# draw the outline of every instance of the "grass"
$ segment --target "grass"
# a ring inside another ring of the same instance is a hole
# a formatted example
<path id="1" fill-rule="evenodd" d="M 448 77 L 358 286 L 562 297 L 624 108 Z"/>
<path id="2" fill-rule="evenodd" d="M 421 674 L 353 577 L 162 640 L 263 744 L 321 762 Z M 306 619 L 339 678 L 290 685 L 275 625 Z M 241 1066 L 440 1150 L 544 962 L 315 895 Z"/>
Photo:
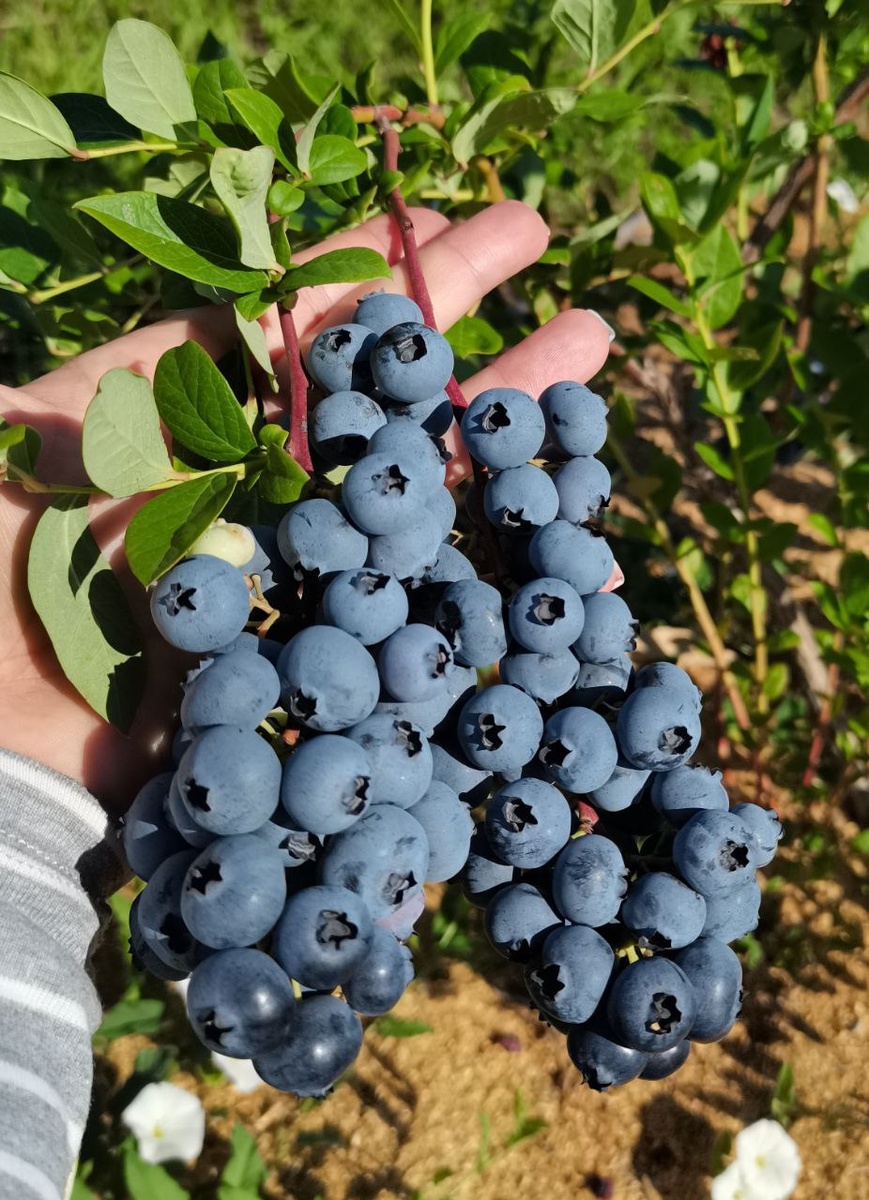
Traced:
<path id="1" fill-rule="evenodd" d="M 185 58 L 192 61 L 209 31 L 243 62 L 273 47 L 293 54 L 308 72 L 342 76 L 349 81 L 370 62 L 378 63 L 378 82 L 384 85 L 408 72 L 417 73 L 415 52 L 387 3 L 365 6 L 342 0 L 324 10 L 311 4 L 291 5 L 279 1 L 189 0 L 181 6 L 169 0 L 38 0 L 24 7 L 11 0 L 0 0 L 0 69 L 18 75 L 47 93 L 62 91 L 101 91 L 101 61 L 107 33 L 116 21 L 130 16 L 148 20 L 167 31 Z M 495 0 L 490 5 L 494 26 L 511 8 L 509 0 Z M 441 16 L 466 11 L 460 0 L 437 4 Z M 404 7 L 413 15 L 418 9 L 404 0 Z"/>

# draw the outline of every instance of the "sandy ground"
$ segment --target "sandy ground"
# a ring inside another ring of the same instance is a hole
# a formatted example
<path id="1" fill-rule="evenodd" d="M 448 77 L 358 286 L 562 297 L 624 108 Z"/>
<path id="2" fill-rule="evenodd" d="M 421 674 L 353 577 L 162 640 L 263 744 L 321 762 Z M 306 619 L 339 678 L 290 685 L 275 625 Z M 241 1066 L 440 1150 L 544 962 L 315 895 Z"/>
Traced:
<path id="1" fill-rule="evenodd" d="M 563 1037 L 540 1023 L 526 1005 L 518 972 L 491 953 L 472 919 L 473 960 L 447 960 L 433 947 L 428 913 L 422 927 L 422 973 L 395 1010 L 398 1017 L 430 1024 L 432 1032 L 399 1040 L 370 1029 L 355 1069 L 325 1101 L 303 1103 L 265 1087 L 243 1096 L 228 1085 L 204 1084 L 188 1069 L 173 1079 L 198 1091 L 210 1114 L 205 1152 L 186 1181 L 196 1197 L 212 1197 L 233 1124 L 241 1120 L 255 1135 L 270 1172 L 264 1194 L 276 1200 L 496 1200 L 576 1200 L 596 1196 L 630 1200 L 701 1200 L 709 1195 L 711 1164 L 724 1136 L 769 1113 L 777 1074 L 784 1062 L 794 1069 L 797 1104 L 791 1129 L 805 1164 L 795 1200 L 865 1200 L 869 1195 L 869 964 L 867 960 L 867 863 L 848 846 L 859 829 L 821 803 L 803 809 L 783 804 L 789 831 L 765 896 L 760 936 L 764 961 L 747 971 L 744 1015 L 732 1034 L 719 1045 L 695 1047 L 687 1064 L 674 1078 L 656 1083 L 636 1082 L 612 1094 L 597 1095 L 583 1086 L 566 1053 Z M 113 1042 L 99 1075 L 98 1103 L 125 1080 L 145 1039 L 129 1037 Z M 517 1142 L 517 1104 L 542 1127 Z M 816 849 L 818 828 L 827 829 L 825 849 Z M 182 1067 L 192 1061 L 181 1045 Z"/>

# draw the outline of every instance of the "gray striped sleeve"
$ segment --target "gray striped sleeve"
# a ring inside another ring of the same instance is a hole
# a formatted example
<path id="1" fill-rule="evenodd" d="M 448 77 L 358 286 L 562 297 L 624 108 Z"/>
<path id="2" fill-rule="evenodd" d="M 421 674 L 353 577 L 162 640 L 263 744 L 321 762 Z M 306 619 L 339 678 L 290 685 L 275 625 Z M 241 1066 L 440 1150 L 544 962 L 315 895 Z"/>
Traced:
<path id="1" fill-rule="evenodd" d="M 123 881 L 124 873 L 109 819 L 96 801 L 80 784 L 27 759 L 0 749 L 0 1067 L 0 1200 L 64 1199 L 87 1115 L 92 1085 L 91 1036 L 101 1018 L 99 999 L 87 972 L 88 953 L 107 910 L 103 900 Z"/>

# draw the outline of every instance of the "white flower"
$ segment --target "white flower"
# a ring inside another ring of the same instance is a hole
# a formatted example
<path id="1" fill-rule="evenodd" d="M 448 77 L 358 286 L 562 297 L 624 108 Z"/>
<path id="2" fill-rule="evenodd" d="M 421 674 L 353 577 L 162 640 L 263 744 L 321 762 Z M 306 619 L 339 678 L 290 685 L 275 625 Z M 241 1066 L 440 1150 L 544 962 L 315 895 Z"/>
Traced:
<path id="1" fill-rule="evenodd" d="M 735 1138 L 736 1160 L 745 1189 L 747 1200 L 787 1200 L 796 1188 L 801 1168 L 801 1161 L 797 1145 L 778 1122 L 770 1119 L 762 1119 L 742 1130 Z"/>
<path id="2" fill-rule="evenodd" d="M 205 1111 L 198 1097 L 168 1082 L 147 1084 L 120 1116 L 136 1138 L 140 1157 L 146 1162 L 154 1164 L 174 1160 L 188 1161 L 198 1157 L 202 1149 L 205 1131 Z"/>
<path id="3" fill-rule="evenodd" d="M 748 1193 L 745 1188 L 740 1169 L 740 1164 L 735 1160 L 720 1174 L 713 1179 L 711 1191 L 711 1200 L 756 1200 L 756 1198 Z"/>
<path id="4" fill-rule="evenodd" d="M 827 195 L 834 200 L 841 211 L 848 214 L 859 212 L 859 202 L 850 184 L 842 178 L 838 178 L 831 181 L 827 187 Z"/>
<path id="5" fill-rule="evenodd" d="M 234 1058 L 216 1053 L 212 1053 L 212 1059 L 215 1065 L 229 1080 L 238 1091 L 247 1093 L 255 1090 L 263 1085 L 263 1080 L 256 1072 L 251 1060 Z"/>

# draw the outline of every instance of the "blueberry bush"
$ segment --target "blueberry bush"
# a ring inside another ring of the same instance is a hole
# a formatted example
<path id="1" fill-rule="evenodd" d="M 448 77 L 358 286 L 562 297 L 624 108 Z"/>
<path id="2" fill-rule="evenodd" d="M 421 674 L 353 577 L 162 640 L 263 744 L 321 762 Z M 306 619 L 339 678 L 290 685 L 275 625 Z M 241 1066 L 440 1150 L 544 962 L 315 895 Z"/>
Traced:
<path id="1" fill-rule="evenodd" d="M 853 851 L 869 852 L 869 480 L 866 402 L 869 229 L 865 116 L 869 30 L 865 0 L 705 3 L 688 0 L 500 0 L 480 13 L 454 2 L 388 0 L 370 22 L 348 5 L 336 5 L 325 28 L 263 4 L 258 13 L 150 5 L 149 18 L 112 21 L 99 5 L 73 6 L 88 50 L 72 62 L 40 45 L 35 31 L 11 28 L 0 47 L 0 381 L 13 387 L 172 310 L 221 306 L 237 325 L 237 349 L 215 364 L 193 341 L 162 355 L 153 383 L 122 369 L 103 375 L 82 427 L 82 455 L 89 482 L 73 486 L 42 471 L 39 434 L 22 422 L 0 425 L 0 481 L 51 498 L 34 532 L 28 567 L 29 594 L 67 677 L 97 713 L 126 732 L 145 689 L 145 639 L 89 525 L 90 497 L 147 497 L 125 530 L 125 568 L 145 588 L 166 579 L 216 521 L 269 524 L 318 484 L 320 464 L 307 443 L 306 379 L 292 313 L 300 291 L 323 283 L 388 281 L 389 264 L 371 249 L 296 255 L 379 212 L 391 212 L 412 255 L 407 205 L 431 205 L 457 222 L 508 198 L 540 210 L 553 234 L 541 259 L 445 332 L 459 382 L 567 307 L 595 309 L 616 333 L 600 388 L 609 400 L 609 435 L 600 456 L 613 480 L 606 532 L 626 580 L 621 594 L 643 625 L 642 658 L 677 656 L 707 691 L 704 731 L 739 798 L 767 806 L 787 795 L 793 820 L 819 857 L 830 847 L 812 804 L 819 799 L 857 824 Z M 144 1163 L 123 1131 L 118 1097 L 87 1133 L 76 1195 L 253 1197 L 265 1177 L 251 1134 L 238 1125 L 215 1193 L 200 1179 Z M 165 995 L 126 959 L 122 985 L 98 1035 L 98 1048 L 133 1033 L 155 1040 L 137 1059 L 124 1096 L 173 1074 L 179 1036 Z M 474 955 L 469 909 L 447 898 L 429 927 L 421 962 Z M 291 385 L 281 390 L 259 318 L 277 306 Z M 503 1150 L 545 1128 L 516 1091 L 516 1127 Z M 382 1016 L 384 1036 L 423 1035 L 429 1027 Z M 115 899 L 117 924 L 129 935 L 131 890 Z M 763 954 L 763 926 L 740 945 L 748 958 Z M 214 1065 L 184 1042 L 207 1083 Z M 415 298 L 425 313 L 425 281 L 414 276 Z M 482 1162 L 493 1157 L 483 1118 Z M 328 479 L 344 480 L 350 455 Z M 264 634 L 271 608 L 260 594 Z M 276 396 L 283 416 L 266 418 Z"/>

